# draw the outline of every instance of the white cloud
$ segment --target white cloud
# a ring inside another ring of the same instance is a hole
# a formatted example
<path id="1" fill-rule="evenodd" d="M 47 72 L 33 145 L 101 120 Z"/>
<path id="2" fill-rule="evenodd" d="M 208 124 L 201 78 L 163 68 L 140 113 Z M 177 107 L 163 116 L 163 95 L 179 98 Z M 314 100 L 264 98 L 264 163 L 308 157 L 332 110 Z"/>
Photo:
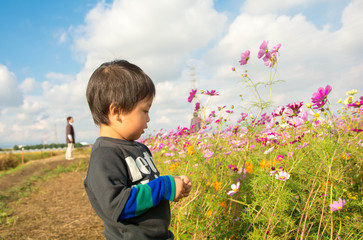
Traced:
<path id="1" fill-rule="evenodd" d="M 295 7 L 307 6 L 308 4 L 316 2 L 319 2 L 319 0 L 293 0 L 295 1 L 287 0 L 273 0 L 269 1 L 261 0 L 246 0 L 243 5 L 241 9 L 243 13 L 255 14 L 258 15 L 276 13 L 282 13 Z"/>
<path id="2" fill-rule="evenodd" d="M 217 13 L 212 7 L 213 1 L 194 1 L 190 0 L 178 1 L 171 1 L 161 0 L 155 1 L 131 0 L 116 0 L 111 6 L 101 2 L 92 10 L 88 14 L 86 18 L 86 25 L 77 29 L 80 34 L 76 39 L 76 49 L 87 54 L 87 61 L 98 60 L 97 66 L 104 61 L 112 60 L 116 58 L 123 58 L 135 63 L 144 69 L 156 82 L 176 78 L 184 65 L 185 59 L 195 51 L 207 44 L 222 32 L 226 19 L 225 15 Z"/>
<path id="3" fill-rule="evenodd" d="M 0 107 L 5 108 L 3 107 L 17 106 L 21 104 L 23 100 L 23 96 L 18 86 L 17 79 L 14 73 L 10 72 L 6 66 L 0 64 Z"/>
<path id="4" fill-rule="evenodd" d="M 24 93 L 28 93 L 33 91 L 37 86 L 38 85 L 34 78 L 27 78 L 19 85 L 21 86 L 19 86 L 22 92 Z"/>

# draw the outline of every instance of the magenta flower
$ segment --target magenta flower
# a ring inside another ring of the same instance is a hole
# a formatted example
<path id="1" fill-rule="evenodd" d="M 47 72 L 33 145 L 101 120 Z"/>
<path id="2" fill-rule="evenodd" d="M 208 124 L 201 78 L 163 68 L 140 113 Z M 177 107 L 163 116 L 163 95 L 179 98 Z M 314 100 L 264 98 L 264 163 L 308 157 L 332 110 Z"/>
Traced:
<path id="1" fill-rule="evenodd" d="M 258 57 L 259 59 L 265 55 L 268 51 L 268 41 L 263 41 L 263 42 L 260 46 L 260 51 L 259 49 Z"/>
<path id="2" fill-rule="evenodd" d="M 250 51 L 248 50 L 246 51 L 245 52 L 241 54 L 241 60 L 239 61 L 240 65 L 244 65 L 247 64 L 248 61 L 250 57 Z"/>
<path id="3" fill-rule="evenodd" d="M 345 200 L 342 200 L 340 197 L 337 203 L 337 201 L 333 201 L 333 202 L 334 203 L 329 205 L 331 209 L 331 211 L 338 211 L 342 210 L 342 209 L 345 204 Z"/>
<path id="4" fill-rule="evenodd" d="M 216 96 L 220 95 L 219 94 L 219 93 L 215 91 L 217 90 L 210 90 L 212 91 L 206 90 L 208 91 L 204 92 L 205 95 Z"/>
<path id="5" fill-rule="evenodd" d="M 320 87 L 316 93 L 313 93 L 312 102 L 313 103 L 312 106 L 316 106 L 312 108 L 317 109 L 324 107 L 323 106 L 326 104 L 327 100 L 327 95 L 331 92 L 332 88 L 330 85 L 328 85 L 324 88 Z"/>
<path id="6" fill-rule="evenodd" d="M 238 170 L 237 166 L 231 164 L 227 166 L 232 170 L 236 172 L 238 172 Z"/>
<path id="7" fill-rule="evenodd" d="M 190 93 L 190 97 L 189 95 L 188 100 L 189 103 L 192 102 L 192 101 L 194 98 L 197 92 L 197 89 L 192 89 Z"/>
<path id="8" fill-rule="evenodd" d="M 239 189 L 240 185 L 240 182 L 237 182 L 237 184 L 232 184 L 231 186 L 232 190 L 227 193 L 227 195 L 231 196 L 235 194 Z"/>
<path id="9" fill-rule="evenodd" d="M 353 103 L 349 104 L 347 104 L 347 107 L 361 108 L 359 107 L 363 106 L 363 97 L 360 97 L 360 101 L 357 101 Z"/>
<path id="10" fill-rule="evenodd" d="M 276 157 L 276 161 L 280 161 L 284 160 L 284 156 L 283 155 L 279 155 Z"/>
<path id="11" fill-rule="evenodd" d="M 194 111 L 197 112 L 200 108 L 200 104 L 198 101 L 195 105 L 195 107 Z"/>
<path id="12" fill-rule="evenodd" d="M 293 109 L 294 115 L 298 115 L 296 114 L 300 113 L 300 110 L 299 110 L 303 104 L 303 102 L 293 102 L 295 103 L 291 103 L 286 106 L 291 109 L 292 111 Z"/>

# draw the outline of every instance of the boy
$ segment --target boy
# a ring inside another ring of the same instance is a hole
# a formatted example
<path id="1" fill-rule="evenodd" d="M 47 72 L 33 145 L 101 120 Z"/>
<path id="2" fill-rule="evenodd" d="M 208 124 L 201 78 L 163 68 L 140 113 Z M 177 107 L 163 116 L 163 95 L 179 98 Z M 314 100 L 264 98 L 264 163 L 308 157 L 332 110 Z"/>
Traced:
<path id="1" fill-rule="evenodd" d="M 89 165 L 84 185 L 90 201 L 93 208 L 103 221 L 105 227 L 104 234 L 107 239 L 131 239 L 135 240 L 152 239 L 174 239 L 173 233 L 168 230 L 171 215 L 169 201 L 178 201 L 183 197 L 188 196 L 191 189 L 191 183 L 187 176 L 173 177 L 169 175 L 161 176 L 154 163 L 149 149 L 144 145 L 136 141 L 147 127 L 147 123 L 150 119 L 148 114 L 155 94 L 155 87 L 152 81 L 139 67 L 124 60 L 119 60 L 102 64 L 92 75 L 87 86 L 86 96 L 95 124 L 100 126 L 100 135 L 93 146 Z"/>

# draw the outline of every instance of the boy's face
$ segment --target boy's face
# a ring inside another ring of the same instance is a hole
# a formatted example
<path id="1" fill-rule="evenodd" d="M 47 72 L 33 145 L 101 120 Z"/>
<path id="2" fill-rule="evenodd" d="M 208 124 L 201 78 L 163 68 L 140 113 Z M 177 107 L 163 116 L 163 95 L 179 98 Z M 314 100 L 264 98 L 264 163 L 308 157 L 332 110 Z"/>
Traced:
<path id="1" fill-rule="evenodd" d="M 147 127 L 147 123 L 150 121 L 149 112 L 152 104 L 153 98 L 148 98 L 150 99 L 145 99 L 140 101 L 132 111 L 126 114 L 120 114 L 121 121 L 121 125 L 119 125 L 119 129 L 117 131 L 121 139 L 130 141 L 139 139 L 144 132 Z"/>

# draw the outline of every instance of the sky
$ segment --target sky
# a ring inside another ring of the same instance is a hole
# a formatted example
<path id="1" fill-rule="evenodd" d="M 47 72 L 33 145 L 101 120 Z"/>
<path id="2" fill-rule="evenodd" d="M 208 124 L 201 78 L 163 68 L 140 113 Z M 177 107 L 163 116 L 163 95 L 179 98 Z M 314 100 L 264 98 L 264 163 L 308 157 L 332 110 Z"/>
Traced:
<path id="1" fill-rule="evenodd" d="M 99 128 L 94 125 L 86 100 L 85 92 L 90 75 L 102 63 L 118 59 L 125 59 L 141 67 L 154 81 L 157 92 L 150 113 L 151 120 L 146 135 L 162 129 L 167 130 L 174 129 L 181 125 L 189 127 L 194 105 L 187 101 L 191 89 L 206 90 L 216 90 L 220 95 L 210 98 L 200 96 L 199 101 L 210 111 L 225 105 L 227 109 L 234 105 L 234 118 L 238 118 L 240 113 L 246 112 L 250 101 L 254 100 L 250 90 L 241 81 L 240 74 L 247 70 L 251 80 L 258 82 L 269 77 L 270 71 L 257 56 L 262 41 L 269 41 L 269 49 L 281 42 L 280 55 L 275 80 L 285 80 L 272 86 L 272 100 L 275 107 L 297 101 L 310 102 L 313 93 L 329 84 L 333 89 L 329 97 L 332 107 L 338 107 L 337 100 L 346 97 L 346 92 L 353 89 L 358 90 L 358 97 L 363 95 L 363 17 L 363 0 L 244 0 L 152 0 L 102 0 L 65 0 L 59 1 L 33 0 L 0 1 L 0 148 L 7 148 L 15 145 L 65 143 L 66 116 L 73 116 L 77 142 L 93 143 L 99 134 Z M 246 65 L 239 65 L 241 53 L 251 50 L 250 62 Z M 268 90 L 261 86 L 259 90 L 263 98 L 268 99 Z"/>

